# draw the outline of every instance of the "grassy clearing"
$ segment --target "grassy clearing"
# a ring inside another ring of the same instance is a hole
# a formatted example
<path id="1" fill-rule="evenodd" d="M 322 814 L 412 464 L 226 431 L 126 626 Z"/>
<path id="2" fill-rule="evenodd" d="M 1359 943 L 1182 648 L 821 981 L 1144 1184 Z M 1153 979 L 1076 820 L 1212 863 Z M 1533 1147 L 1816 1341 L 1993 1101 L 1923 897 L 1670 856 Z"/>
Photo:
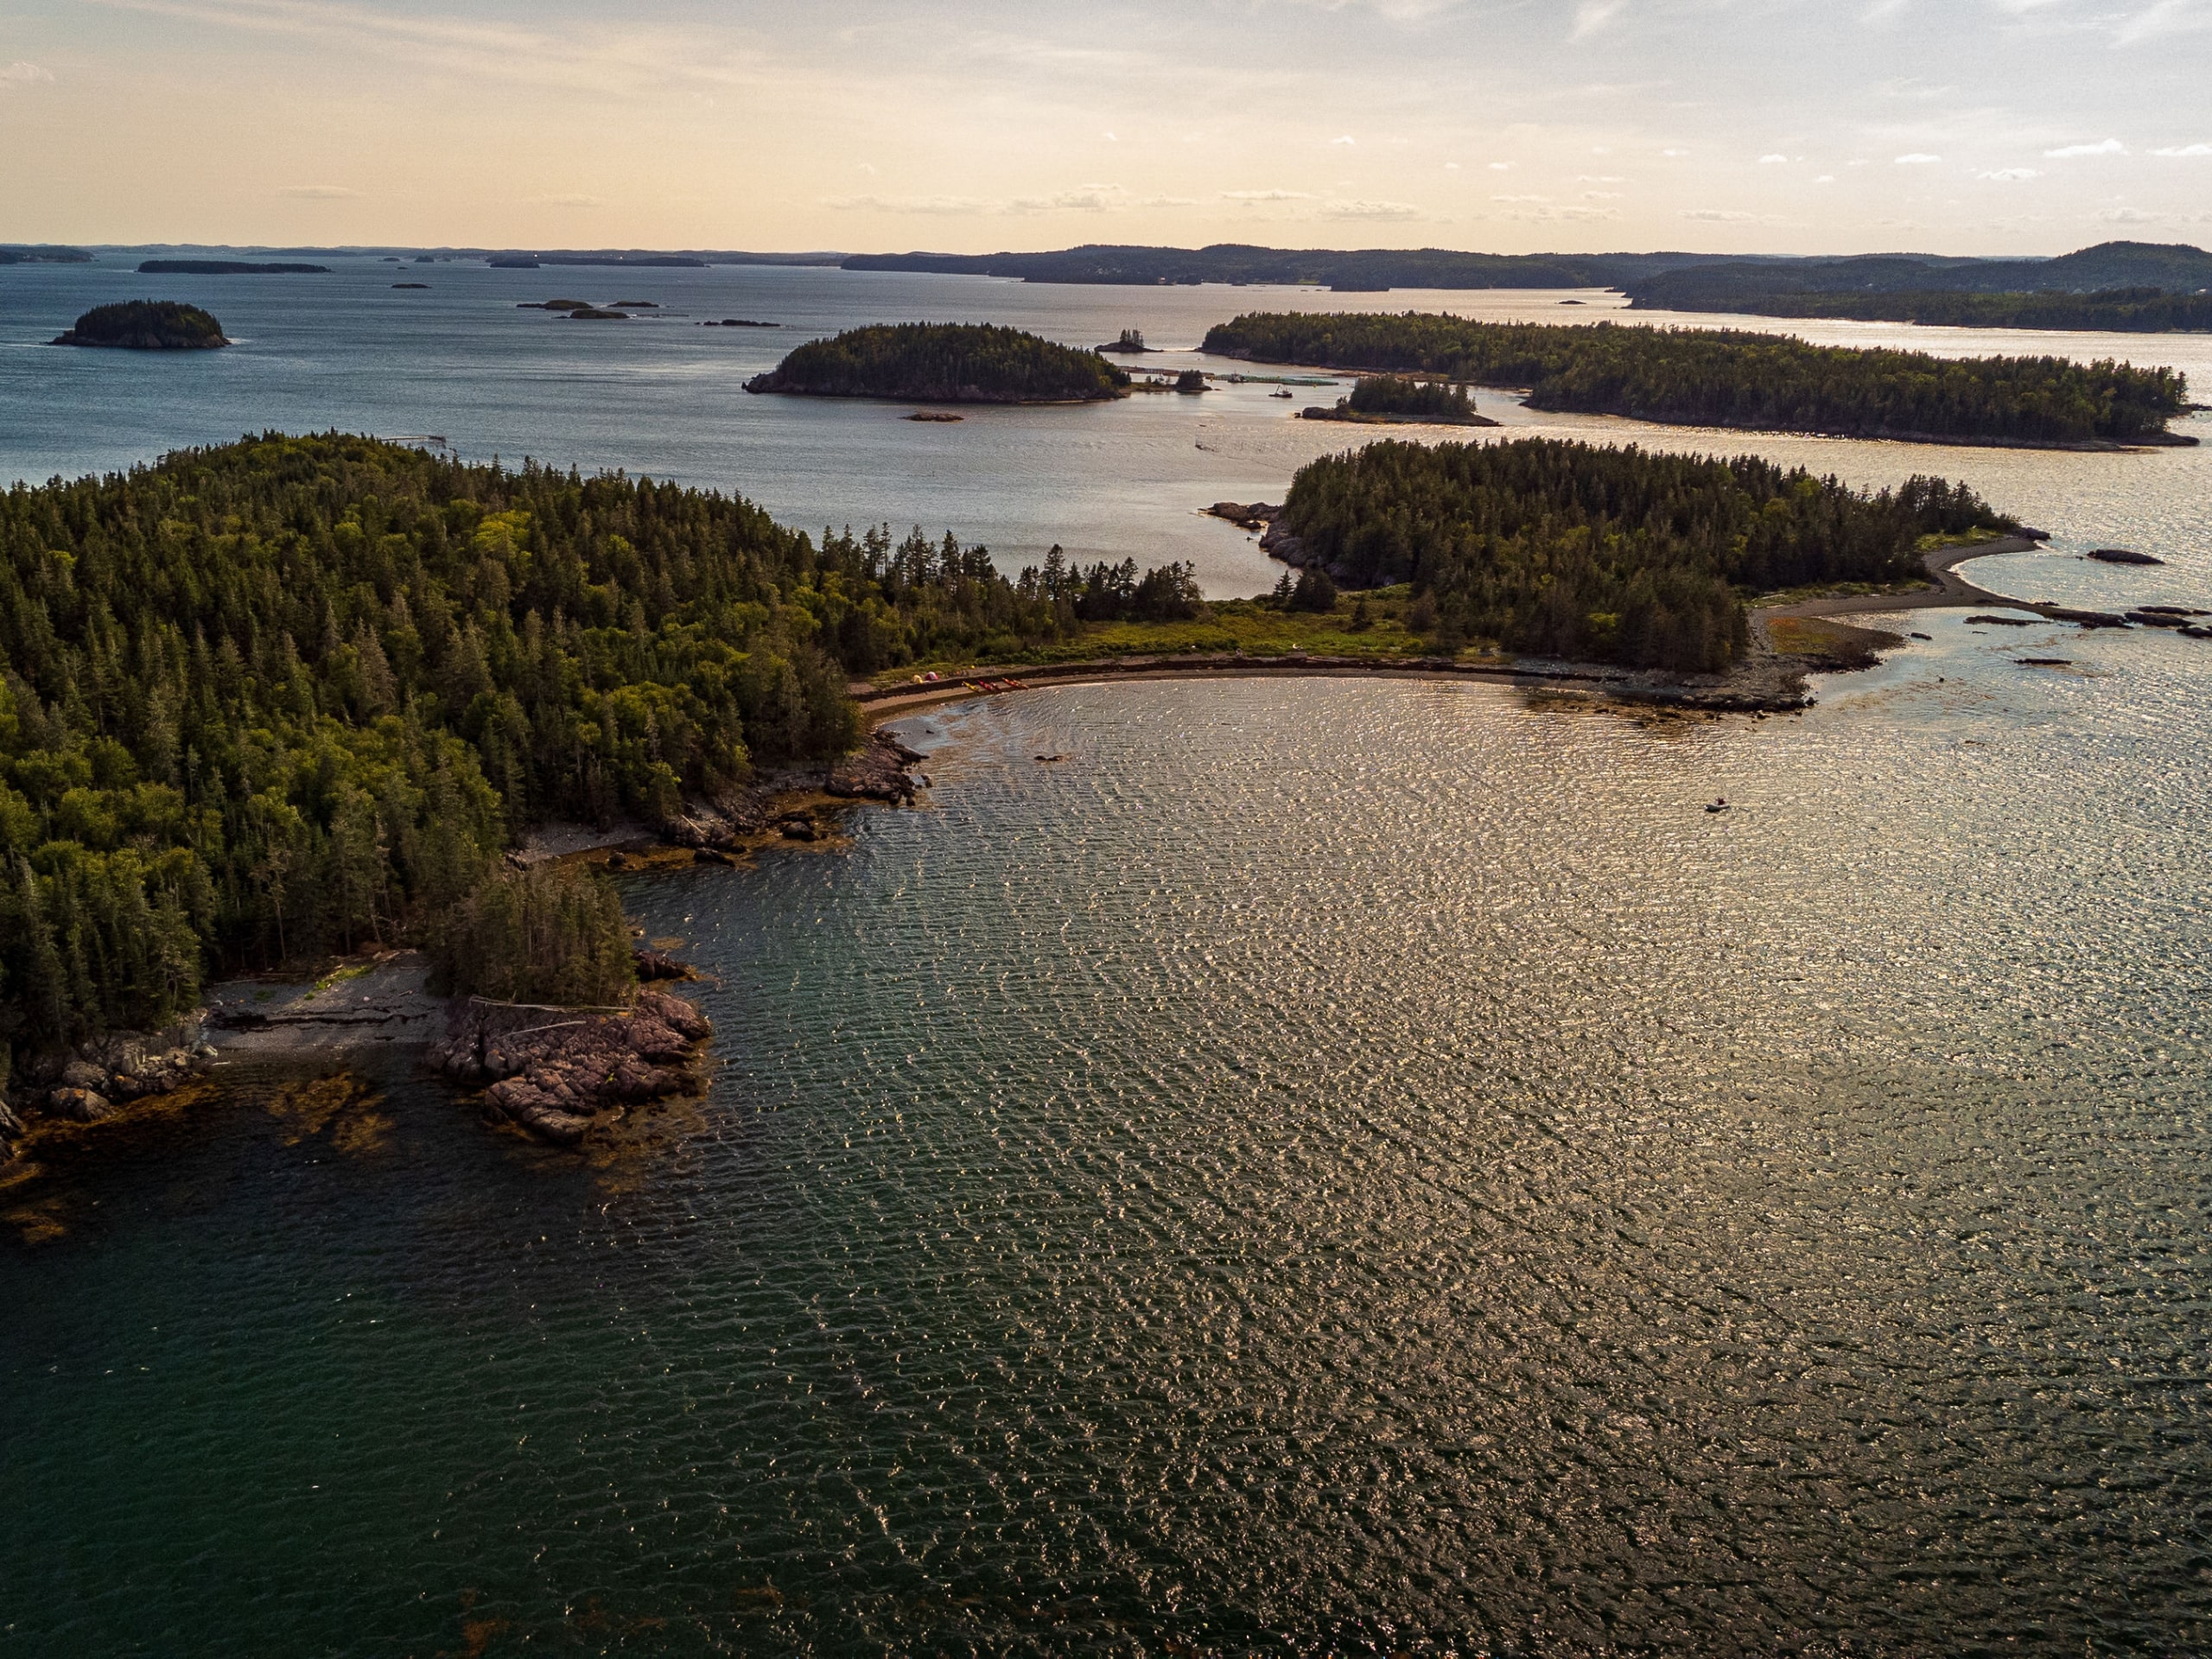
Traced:
<path id="1" fill-rule="evenodd" d="M 314 993 L 318 995 L 327 992 L 340 984 L 360 977 L 371 972 L 373 963 L 357 963 L 339 966 L 316 980 L 314 986 Z"/>
<path id="2" fill-rule="evenodd" d="M 1779 617 L 1766 620 L 1765 626 L 1770 644 L 1777 655 L 1807 658 L 1833 664 L 1870 664 L 1876 652 L 1904 644 L 1900 636 L 1890 632 L 1854 626 L 1821 618 Z"/>
<path id="3" fill-rule="evenodd" d="M 990 656 L 988 664 L 1008 666 L 1088 661 L 1121 657 L 1232 654 L 1264 658 L 1300 653 L 1390 659 L 1438 655 L 1434 635 L 1409 626 L 1408 614 L 1416 604 L 1411 588 L 1404 585 L 1342 596 L 1332 613 L 1290 613 L 1250 599 L 1209 602 L 1200 616 L 1185 621 L 1085 624 L 1076 635 L 1054 644 Z M 963 672 L 984 664 L 974 659 L 951 659 L 910 664 L 878 677 L 880 684 L 933 671 L 942 673 Z"/>

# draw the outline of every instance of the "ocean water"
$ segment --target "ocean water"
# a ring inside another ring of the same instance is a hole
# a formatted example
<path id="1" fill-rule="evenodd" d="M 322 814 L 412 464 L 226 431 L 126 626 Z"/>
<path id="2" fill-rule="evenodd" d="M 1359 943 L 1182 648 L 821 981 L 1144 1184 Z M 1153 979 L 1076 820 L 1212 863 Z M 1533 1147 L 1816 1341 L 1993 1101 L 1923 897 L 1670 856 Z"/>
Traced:
<path id="1" fill-rule="evenodd" d="M 615 469 L 741 493 L 802 529 L 884 522 L 989 545 L 1011 572 L 1057 543 L 1082 558 L 1191 561 L 1212 597 L 1268 590 L 1280 573 L 1248 536 L 1200 512 L 1215 500 L 1278 499 L 1299 465 L 1348 446 L 1345 429 L 1294 418 L 1308 402 L 1332 402 L 1346 387 L 1302 388 L 1288 401 L 1259 383 L 1071 409 L 969 409 L 959 424 L 913 423 L 901 404 L 747 396 L 741 385 L 803 340 L 872 321 L 996 321 L 1087 346 L 1135 326 L 1165 353 L 1146 365 L 1275 373 L 1191 353 L 1210 326 L 1246 309 L 1435 310 L 1497 319 L 1581 323 L 1618 312 L 1619 296 L 1528 290 L 1345 295 L 1285 288 L 1113 289 L 830 270 L 507 270 L 334 257 L 325 276 L 138 276 L 139 250 L 123 250 L 86 267 L 0 266 L 0 484 L 126 467 L 182 445 L 230 442 L 246 431 L 340 429 L 446 439 L 462 457 Z M 1751 450 L 1875 486 L 1927 471 L 1968 479 L 1994 500 L 2058 535 L 2063 551 L 2123 537 L 2183 543 L 2193 558 L 2212 540 L 2212 448 L 2139 455 L 2084 455 L 1762 436 L 1528 411 L 1504 393 L 1477 400 L 1512 435 L 1537 433 L 1732 454 Z M 2167 364 L 2189 372 L 2201 398 L 2212 403 L 2212 335 L 2075 335 L 1637 314 L 1657 323 L 1770 328 L 1833 343 L 1908 344 L 1948 354 L 2032 352 Z M 91 305 L 128 297 L 180 298 L 211 308 L 238 345 L 224 352 L 173 355 L 50 348 L 46 343 Z M 663 312 L 627 323 L 576 324 L 517 304 L 555 297 L 656 300 Z M 779 322 L 777 329 L 702 328 L 723 316 Z M 2185 429 L 2212 435 L 2212 416 L 2196 416 Z M 396 281 L 429 282 L 428 292 L 394 290 Z"/>
<path id="2" fill-rule="evenodd" d="M 647 934 L 681 939 L 719 1031 L 711 1090 L 607 1156 L 578 1160 L 501 1135 L 404 1067 L 322 1090 L 240 1069 L 208 1098 L 0 1196 L 0 1654 L 1764 1654 L 2187 1653 L 2212 1649 L 2212 847 L 2206 812 L 2212 646 L 2158 632 L 1975 629 L 1955 610 L 1891 618 L 1927 636 L 1791 719 L 1652 721 L 1490 686 L 1319 679 L 1054 687 L 905 719 L 935 785 L 918 810 L 855 810 L 848 845 L 628 884 Z M 1859 480 L 1963 469 L 2059 540 L 1969 572 L 2018 596 L 2212 605 L 2203 451 L 2079 456 L 1761 440 Z M 1308 436 L 1226 395 L 1080 412 L 1219 428 L 1267 466 Z M 1011 305 L 1089 307 L 1158 333 L 1234 296 L 990 289 Z M 817 440 L 848 457 L 901 454 L 910 435 L 837 405 Z M 701 482 L 797 449 L 758 398 L 759 435 L 702 454 Z M 1137 480 L 1126 461 L 1117 488 L 1176 526 L 1216 474 Z M 524 407 L 518 368 L 473 384 L 499 421 L 554 420 L 555 378 Z M 2074 556 L 2116 540 L 2171 559 L 2136 571 Z M 0 397 L 11 458 L 52 423 Z M 1040 524 L 1052 494 L 1024 484 L 996 510 Z M 683 402 L 635 375 L 639 422 Z M 608 419 L 603 387 L 574 396 L 576 423 Z"/>
<path id="3" fill-rule="evenodd" d="M 1847 683 L 1802 719 L 1644 725 L 1485 687 L 1325 680 L 1064 687 L 911 719 L 937 786 L 923 810 L 857 812 L 849 849 L 632 883 L 627 902 L 705 968 L 720 1066 L 705 1104 L 665 1119 L 659 1141 L 594 1163 L 521 1144 L 404 1073 L 322 1115 L 247 1077 L 188 1120 L 40 1187 L 46 1242 L 3 1254 L 0 1650 L 14 1653 L 1849 1653 L 2199 1651 L 2209 1642 L 2207 993 L 2212 986 L 2201 770 L 2157 712 L 2202 708 L 2207 664 L 2181 641 L 2069 673 L 2022 670 L 1947 613 L 1926 652 Z"/>

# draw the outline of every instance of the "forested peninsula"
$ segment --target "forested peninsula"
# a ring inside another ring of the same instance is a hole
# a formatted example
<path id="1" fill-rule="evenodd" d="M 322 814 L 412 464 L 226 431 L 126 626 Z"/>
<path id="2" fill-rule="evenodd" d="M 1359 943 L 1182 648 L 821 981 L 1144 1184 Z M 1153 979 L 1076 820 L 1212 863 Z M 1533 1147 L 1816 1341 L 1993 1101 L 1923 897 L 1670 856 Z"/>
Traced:
<path id="1" fill-rule="evenodd" d="M 2165 426 L 2189 409 L 2185 378 L 2172 370 L 2034 356 L 1946 360 L 1922 353 L 1817 346 L 1790 338 L 1745 332 L 1663 329 L 1605 323 L 1584 327 L 1477 322 L 1439 315 L 1249 314 L 1208 331 L 1204 351 L 1276 364 L 1435 376 L 1485 385 L 1529 387 L 1528 406 L 1538 410 L 1609 414 L 1662 423 L 1857 436 L 2080 448 L 2194 443 Z"/>
<path id="2" fill-rule="evenodd" d="M 1009 657 L 1068 636 L 1088 617 L 1187 615 L 1197 607 L 1188 571 L 1062 566 L 1009 582 L 982 548 L 911 536 L 794 533 L 741 499 L 625 477 L 468 465 L 359 437 L 270 435 L 130 471 L 0 494 L 0 1067 L 117 1029 L 153 1030 L 194 1004 L 204 976 L 398 941 L 439 945 L 450 969 L 494 985 L 592 986 L 606 976 L 605 908 L 584 894 L 518 887 L 501 855 L 524 827 L 548 818 L 663 823 L 769 766 L 837 757 L 855 741 L 849 680 L 923 658 Z M 499 978 L 519 961 L 537 976 Z"/>
<path id="3" fill-rule="evenodd" d="M 1830 317 L 1992 327 L 2161 332 L 2212 327 L 2212 254 L 2191 245 L 2114 241 L 2048 259 L 1980 259 L 1893 254 L 1830 258 L 1752 259 L 1707 262 L 1640 273 L 1619 283 L 1636 308 L 1801 317 Z"/>
<path id="4" fill-rule="evenodd" d="M 1783 317 L 1904 321 L 1928 326 L 2143 333 L 2212 331 L 2212 294 L 2178 294 L 2158 288 L 2115 289 L 2082 294 L 1939 290 L 1764 292 L 1731 284 L 1685 297 L 1640 300 L 1636 303 L 1681 310 L 1714 311 Z"/>
<path id="5" fill-rule="evenodd" d="M 774 369 L 747 382 L 747 391 L 947 403 L 1039 404 L 1106 400 L 1124 396 L 1131 377 L 1093 350 L 1077 350 L 1012 327 L 992 325 L 911 323 L 864 327 L 799 346 Z"/>
<path id="6" fill-rule="evenodd" d="M 1300 468 L 1266 539 L 1274 556 L 1353 587 L 1407 584 L 1431 601 L 1440 637 L 1452 650 L 1471 639 L 1489 639 L 1522 654 L 1697 672 L 1726 669 L 1746 644 L 1745 596 L 1816 583 L 1901 582 L 1918 575 L 1922 537 L 2019 529 L 1962 485 L 1917 477 L 1897 492 L 1865 493 L 1751 455 L 1726 460 L 1542 439 L 1491 444 L 1382 442 Z"/>

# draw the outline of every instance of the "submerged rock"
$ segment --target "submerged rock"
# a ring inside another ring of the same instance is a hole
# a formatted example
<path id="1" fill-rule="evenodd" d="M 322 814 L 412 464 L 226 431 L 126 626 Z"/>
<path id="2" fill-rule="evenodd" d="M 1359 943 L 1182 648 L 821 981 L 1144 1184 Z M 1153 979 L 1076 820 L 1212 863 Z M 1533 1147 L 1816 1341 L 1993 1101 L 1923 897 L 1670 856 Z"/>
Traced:
<path id="1" fill-rule="evenodd" d="M 96 1122 L 111 1116 L 115 1109 L 114 1103 L 99 1092 L 81 1087 L 64 1087 L 51 1090 L 47 1097 L 47 1109 L 53 1116 L 79 1123 Z"/>

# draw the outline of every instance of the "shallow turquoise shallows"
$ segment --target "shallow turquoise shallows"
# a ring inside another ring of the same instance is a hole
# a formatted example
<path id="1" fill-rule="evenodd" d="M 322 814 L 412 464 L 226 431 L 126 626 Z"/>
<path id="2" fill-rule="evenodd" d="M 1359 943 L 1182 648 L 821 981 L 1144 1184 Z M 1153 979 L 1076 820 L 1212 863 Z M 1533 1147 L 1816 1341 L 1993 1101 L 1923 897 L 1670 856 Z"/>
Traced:
<path id="1" fill-rule="evenodd" d="M 48 1191 L 54 1239 L 1 1253 L 0 1652 L 26 1654 L 1465 1652 L 1530 1655 L 2202 1651 L 2207 1644 L 2208 1176 L 2211 890 L 2199 748 L 2212 649 L 2148 632 L 2083 640 L 2077 672 L 2030 670 L 1951 613 L 1916 620 L 1935 639 L 1795 719 L 1661 727 L 1535 705 L 1502 688 L 1321 680 L 1067 687 L 909 719 L 937 787 L 925 810 L 859 811 L 850 848 L 633 883 L 627 901 L 705 969 L 721 1064 L 708 1102 L 657 1143 L 600 1165 L 498 1136 L 441 1091 L 401 1077 L 327 1121 L 248 1077 L 190 1122 Z"/>

